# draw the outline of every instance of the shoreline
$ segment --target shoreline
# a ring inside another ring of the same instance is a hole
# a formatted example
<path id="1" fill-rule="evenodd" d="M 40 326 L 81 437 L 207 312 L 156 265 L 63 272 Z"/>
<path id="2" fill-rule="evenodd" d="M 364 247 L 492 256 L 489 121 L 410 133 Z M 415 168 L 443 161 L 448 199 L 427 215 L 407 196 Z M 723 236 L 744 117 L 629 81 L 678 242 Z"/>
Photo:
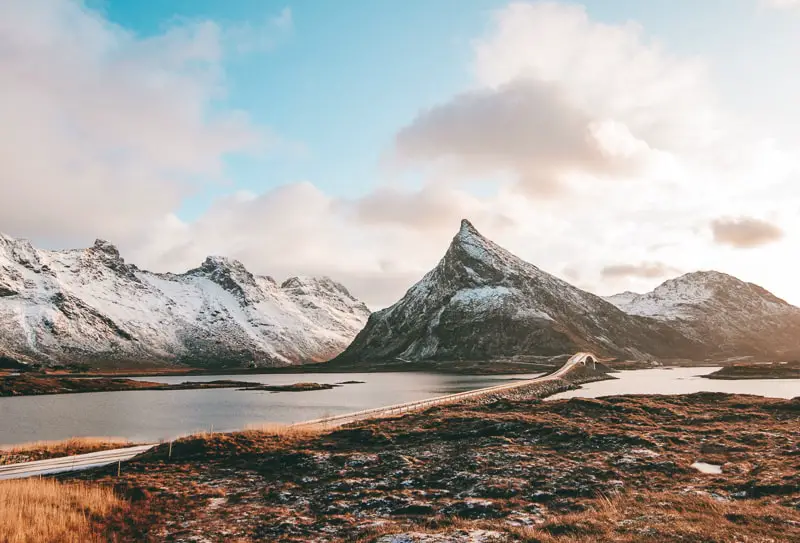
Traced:
<path id="1" fill-rule="evenodd" d="M 23 374 L 12 376 L 0 377 L 0 398 L 7 398 L 50 395 L 71 394 L 85 394 L 103 392 L 148 391 L 200 390 L 205 389 L 235 388 L 245 390 L 261 385 L 257 383 L 242 381 L 224 380 L 205 382 L 185 382 L 177 384 L 172 384 L 144 381 L 140 381 L 124 378 L 78 378 L 71 376 L 39 376 L 28 374 Z"/>
<path id="2" fill-rule="evenodd" d="M 61 370 L 54 371 L 22 369 L 0 369 L 0 377 L 7 376 L 15 372 L 51 377 L 89 378 L 106 377 L 111 378 L 228 375 L 312 374 L 331 374 L 417 372 L 451 375 L 507 375 L 546 372 L 559 367 L 569 356 L 564 355 L 532 361 L 502 359 L 480 360 L 459 360 L 377 363 L 360 366 L 344 365 L 340 366 L 325 362 L 301 364 L 288 366 L 247 368 L 237 367 L 170 367 L 158 366 L 148 367 L 102 368 L 73 372 Z M 702 360 L 672 359 L 653 362 L 604 358 L 597 359 L 618 370 L 682 367 L 709 367 L 734 365 L 741 362 L 741 357 L 716 360 Z M 764 364 L 769 362 L 752 362 L 756 364 Z"/>

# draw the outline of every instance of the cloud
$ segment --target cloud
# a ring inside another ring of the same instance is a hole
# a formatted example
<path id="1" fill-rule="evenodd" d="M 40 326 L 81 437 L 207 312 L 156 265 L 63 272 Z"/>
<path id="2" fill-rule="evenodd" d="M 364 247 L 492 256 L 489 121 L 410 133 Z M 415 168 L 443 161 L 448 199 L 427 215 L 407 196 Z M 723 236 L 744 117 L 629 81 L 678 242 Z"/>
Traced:
<path id="1" fill-rule="evenodd" d="M 746 249 L 758 247 L 776 242 L 784 236 L 782 229 L 771 223 L 760 219 L 744 217 L 737 218 L 723 218 L 712 221 L 711 226 L 714 240 L 717 244 Z"/>
<path id="2" fill-rule="evenodd" d="M 392 226 L 422 231 L 441 230 L 449 231 L 464 217 L 468 216 L 480 222 L 491 223 L 496 227 L 508 228 L 513 227 L 513 221 L 496 211 L 492 211 L 487 204 L 469 193 L 436 184 L 429 184 L 416 191 L 408 191 L 389 186 L 381 187 L 350 203 L 356 220 L 366 226 Z"/>
<path id="3" fill-rule="evenodd" d="M 393 151 L 394 166 L 405 168 L 417 166 L 456 167 L 465 179 L 510 171 L 526 194 L 534 198 L 561 193 L 577 175 L 583 180 L 621 179 L 644 175 L 662 160 L 665 153 L 707 145 L 717 137 L 713 101 L 708 89 L 706 65 L 695 59 L 667 55 L 658 44 L 646 42 L 638 24 L 608 25 L 591 21 L 583 7 L 550 2 L 516 3 L 494 12 L 492 27 L 485 37 L 475 42 L 475 87 L 421 113 L 396 135 Z"/>
<path id="4" fill-rule="evenodd" d="M 464 171 L 472 175 L 507 170 L 516 173 L 522 186 L 529 192 L 537 194 L 551 194 L 558 191 L 561 173 L 576 170 L 602 175 L 620 175 L 634 171 L 640 151 L 646 150 L 646 145 L 636 141 L 624 126 L 611 122 L 594 121 L 589 115 L 572 105 L 557 85 L 529 79 L 512 80 L 496 88 L 477 90 L 458 95 L 447 103 L 422 112 L 411 124 L 400 131 L 395 139 L 395 153 L 398 161 L 452 160 Z"/>
<path id="5" fill-rule="evenodd" d="M 675 268 L 659 262 L 645 262 L 637 264 L 619 264 L 602 267 L 601 274 L 604 279 L 639 278 L 649 279 L 662 278 L 672 275 L 676 275 L 681 272 Z"/>
<path id="6" fill-rule="evenodd" d="M 608 24 L 592 21 L 583 5 L 549 2 L 515 2 L 493 13 L 493 24 L 487 35 L 476 41 L 473 68 L 478 85 L 495 89 L 518 79 L 533 79 L 557 84 L 575 106 L 597 120 L 611 120 L 626 126 L 632 135 L 654 148 L 674 149 L 705 142 L 713 138 L 714 107 L 706 64 L 698 58 L 672 56 L 657 42 L 647 39 L 641 26 L 634 22 Z"/>
<path id="7" fill-rule="evenodd" d="M 0 3 L 0 114 L 5 128 L 0 135 L 0 215 L 4 231 L 57 243 L 96 236 L 120 237 L 177 209 L 185 197 L 203 185 L 224 178 L 224 157 L 231 153 L 258 152 L 268 143 L 268 134 L 252 125 L 244 112 L 216 107 L 216 100 L 225 94 L 223 28 L 211 21 L 182 22 L 150 37 L 139 37 L 77 2 L 56 0 L 10 0 Z"/>

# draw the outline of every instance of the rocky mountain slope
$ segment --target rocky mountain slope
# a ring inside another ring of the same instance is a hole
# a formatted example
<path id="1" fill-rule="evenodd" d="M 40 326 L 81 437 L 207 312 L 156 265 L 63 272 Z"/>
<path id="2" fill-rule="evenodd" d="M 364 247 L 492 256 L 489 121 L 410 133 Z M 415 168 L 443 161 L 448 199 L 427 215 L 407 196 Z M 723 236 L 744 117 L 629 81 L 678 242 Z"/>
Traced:
<path id="1" fill-rule="evenodd" d="M 711 356 L 737 355 L 790 356 L 800 356 L 800 309 L 786 302 L 759 286 L 716 271 L 701 271 L 687 274 L 665 282 L 649 293 L 637 294 L 628 292 L 605 298 L 628 314 L 653 318 L 665 323 L 689 337 L 706 344 Z"/>
<path id="2" fill-rule="evenodd" d="M 365 328 L 332 364 L 353 365 L 428 360 L 482 360 L 533 355 L 552 356 L 584 350 L 629 358 L 696 356 L 704 353 L 704 345 L 699 341 L 686 336 L 660 320 L 627 314 L 602 298 L 581 290 L 520 259 L 484 237 L 465 219 L 442 260 L 396 304 L 371 315 Z"/>
<path id="3" fill-rule="evenodd" d="M 49 251 L 35 249 L 29 242 L 0 235 L 0 356 L 24 362 L 65 363 L 129 366 L 142 363 L 209 365 L 286 365 L 327 360 L 341 352 L 366 322 L 370 310 L 339 284 L 327 278 L 293 277 L 278 285 L 271 277 L 252 275 L 239 261 L 209 256 L 201 266 L 180 275 L 151 273 L 126 263 L 113 245 L 99 239 L 91 248 L 81 250 Z"/>

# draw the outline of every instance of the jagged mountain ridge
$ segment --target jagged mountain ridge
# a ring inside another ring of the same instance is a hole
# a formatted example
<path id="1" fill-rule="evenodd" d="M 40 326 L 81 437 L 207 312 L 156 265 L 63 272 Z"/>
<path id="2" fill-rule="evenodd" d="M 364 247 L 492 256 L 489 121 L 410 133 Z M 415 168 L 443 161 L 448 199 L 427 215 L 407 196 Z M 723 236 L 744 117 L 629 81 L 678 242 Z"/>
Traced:
<path id="1" fill-rule="evenodd" d="M 711 356 L 736 355 L 797 356 L 800 352 L 800 309 L 786 302 L 758 285 L 742 281 L 732 276 L 716 271 L 701 271 L 690 273 L 666 281 L 650 292 L 642 294 L 624 293 L 605 298 L 628 314 L 653 318 L 661 321 L 680 331 L 685 335 L 707 344 Z"/>
<path id="2" fill-rule="evenodd" d="M 530 355 L 552 356 L 584 350 L 629 358 L 696 356 L 703 352 L 705 346 L 659 320 L 627 314 L 602 298 L 581 290 L 520 259 L 481 235 L 470 222 L 465 219 L 442 260 L 396 304 L 371 315 L 365 328 L 342 354 L 334 360 L 334 364 L 367 364 L 374 362 L 437 360 L 490 360 L 494 358 Z"/>
<path id="3" fill-rule="evenodd" d="M 251 274 L 240 262 L 222 257 L 208 257 L 201 266 L 182 274 L 149 273 L 123 261 L 114 245 L 99 239 L 88 249 L 49 251 L 36 249 L 29 241 L 16 239 L 0 234 L 0 355 L 25 362 L 133 365 L 143 363 L 207 365 L 285 365 L 328 360 L 343 350 L 365 323 L 370 311 L 341 285 L 328 278 L 293 277 L 280 284 L 270 277 Z"/>

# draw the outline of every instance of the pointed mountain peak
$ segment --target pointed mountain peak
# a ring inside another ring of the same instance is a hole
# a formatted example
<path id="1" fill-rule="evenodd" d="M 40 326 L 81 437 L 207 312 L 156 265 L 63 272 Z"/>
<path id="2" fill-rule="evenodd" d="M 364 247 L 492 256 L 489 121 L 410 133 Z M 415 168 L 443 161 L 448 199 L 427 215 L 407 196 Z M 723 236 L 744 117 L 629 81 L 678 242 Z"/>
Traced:
<path id="1" fill-rule="evenodd" d="M 490 246 L 495 244 L 483 236 L 468 219 L 462 219 L 459 231 L 453 238 L 451 246 L 470 247 L 481 247 Z"/>
<path id="2" fill-rule="evenodd" d="M 110 242 L 106 240 L 97 238 L 94 242 L 93 246 L 91 248 L 92 250 L 104 253 L 111 256 L 120 257 L 119 252 L 116 246 Z"/>
<path id="3" fill-rule="evenodd" d="M 468 219 L 462 219 L 459 231 L 455 237 L 455 240 L 467 240 L 475 238 L 482 240 L 486 240 Z"/>
<path id="4" fill-rule="evenodd" d="M 239 271 L 246 271 L 243 264 L 240 261 L 226 257 L 213 255 L 206 257 L 200 269 L 211 272 L 212 271 L 222 269 L 231 269 Z"/>

